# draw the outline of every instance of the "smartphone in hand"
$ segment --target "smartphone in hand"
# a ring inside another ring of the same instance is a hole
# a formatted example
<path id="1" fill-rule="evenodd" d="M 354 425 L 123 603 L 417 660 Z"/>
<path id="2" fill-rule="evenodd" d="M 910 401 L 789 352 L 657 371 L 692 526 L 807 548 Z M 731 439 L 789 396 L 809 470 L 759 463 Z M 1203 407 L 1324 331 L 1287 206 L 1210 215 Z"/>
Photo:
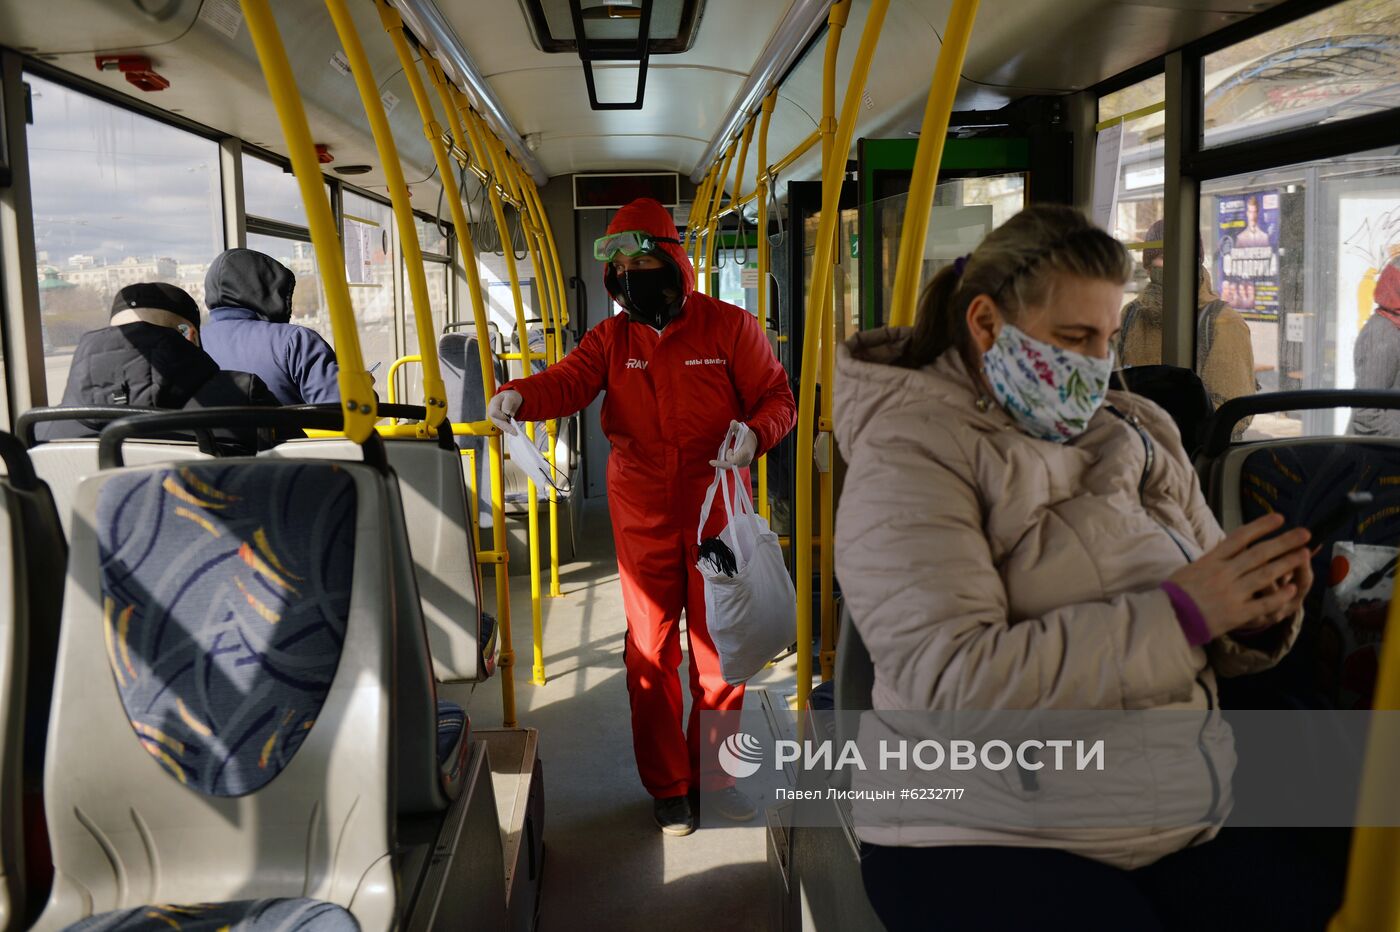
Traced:
<path id="1" fill-rule="evenodd" d="M 1322 546 L 1335 536 L 1360 509 L 1372 503 L 1374 496 L 1371 492 L 1357 491 L 1350 491 L 1329 508 L 1302 524 L 1310 533 L 1309 548 L 1316 548 Z M 1272 539 L 1299 525 L 1286 523 L 1283 527 L 1256 542 Z"/>

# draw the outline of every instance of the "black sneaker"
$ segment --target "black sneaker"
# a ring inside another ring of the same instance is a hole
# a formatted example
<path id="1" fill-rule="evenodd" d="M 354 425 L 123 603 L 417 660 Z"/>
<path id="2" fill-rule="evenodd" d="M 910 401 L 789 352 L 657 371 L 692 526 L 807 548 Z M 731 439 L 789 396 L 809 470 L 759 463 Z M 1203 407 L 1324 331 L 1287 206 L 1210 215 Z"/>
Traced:
<path id="1" fill-rule="evenodd" d="M 690 802 L 686 795 L 658 798 L 654 799 L 654 818 L 663 833 L 674 836 L 686 836 L 694 831 L 695 825 Z"/>
<path id="2" fill-rule="evenodd" d="M 757 810 L 747 796 L 746 796 L 735 787 L 731 786 L 707 796 L 707 805 L 713 807 L 714 811 L 727 820 L 738 822 L 748 822 L 756 816 Z"/>

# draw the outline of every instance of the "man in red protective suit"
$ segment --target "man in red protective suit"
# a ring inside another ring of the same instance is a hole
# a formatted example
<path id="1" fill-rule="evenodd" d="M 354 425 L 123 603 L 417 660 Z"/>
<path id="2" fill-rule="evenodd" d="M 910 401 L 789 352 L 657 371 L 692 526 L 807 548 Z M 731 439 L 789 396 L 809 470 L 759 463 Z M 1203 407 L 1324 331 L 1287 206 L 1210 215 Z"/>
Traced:
<path id="1" fill-rule="evenodd" d="M 574 351 L 542 373 L 505 384 L 489 405 L 489 417 L 504 430 L 513 433 L 512 417 L 534 422 L 573 415 L 606 390 L 601 424 L 613 448 L 608 461 L 608 491 L 628 628 L 624 653 L 636 761 L 641 780 L 654 799 L 655 819 L 665 834 L 688 835 L 695 826 L 688 793 L 700 789 L 701 711 L 739 711 L 744 687 L 726 684 L 706 623 L 702 578 L 696 570 L 696 530 L 704 495 L 714 476 L 716 452 L 736 422 L 748 425 L 747 438 L 721 464 L 739 468 L 739 482 L 748 489 L 748 465 L 758 455 L 774 447 L 795 425 L 796 407 L 786 376 L 754 314 L 695 291 L 695 275 L 668 210 L 653 199 L 638 199 L 620 210 L 595 246 L 609 294 L 625 310 L 592 328 Z M 741 822 L 754 817 L 754 806 L 724 776 L 705 770 L 705 786 L 721 815 Z M 688 727 L 682 730 L 680 616 L 687 618 L 692 704 Z M 715 536 L 724 525 L 723 508 L 716 508 L 704 536 Z"/>

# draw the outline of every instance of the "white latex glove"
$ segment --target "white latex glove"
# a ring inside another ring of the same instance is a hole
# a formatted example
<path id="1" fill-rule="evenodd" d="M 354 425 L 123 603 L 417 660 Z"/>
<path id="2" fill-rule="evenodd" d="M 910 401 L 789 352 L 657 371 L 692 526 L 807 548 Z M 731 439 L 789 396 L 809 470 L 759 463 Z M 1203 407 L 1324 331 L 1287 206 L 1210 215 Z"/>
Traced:
<path id="1" fill-rule="evenodd" d="M 724 455 L 721 459 L 709 461 L 711 466 L 717 468 L 743 468 L 749 466 L 753 461 L 757 452 L 758 444 L 757 435 L 741 422 L 731 421 L 729 432 L 725 440 L 729 441 Z"/>
<path id="2" fill-rule="evenodd" d="M 488 418 L 504 433 L 510 435 L 515 435 L 517 430 L 513 422 L 513 417 L 520 407 L 523 401 L 521 394 L 516 391 L 507 389 L 496 394 L 489 403 L 487 413 Z"/>

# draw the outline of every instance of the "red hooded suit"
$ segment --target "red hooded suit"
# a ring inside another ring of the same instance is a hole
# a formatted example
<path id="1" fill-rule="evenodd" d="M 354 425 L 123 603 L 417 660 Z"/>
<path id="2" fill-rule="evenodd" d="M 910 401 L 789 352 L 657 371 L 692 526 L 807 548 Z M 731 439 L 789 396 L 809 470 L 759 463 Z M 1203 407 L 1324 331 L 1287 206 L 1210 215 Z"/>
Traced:
<path id="1" fill-rule="evenodd" d="M 628 627 L 625 656 L 635 755 L 642 782 L 654 797 L 680 796 L 699 783 L 700 712 L 736 710 L 742 706 L 743 687 L 726 684 L 706 625 L 702 580 L 695 568 L 697 522 L 704 494 L 715 474 L 711 465 L 732 419 L 742 421 L 757 435 L 759 455 L 774 447 L 795 424 L 796 409 L 786 376 L 754 314 L 694 291 L 695 272 L 681 244 L 659 243 L 680 271 L 686 300 L 680 313 L 661 331 L 617 313 L 591 329 L 573 352 L 542 373 L 504 385 L 524 398 L 516 416 L 522 422 L 569 416 L 606 391 L 600 423 L 611 444 L 606 480 Z M 618 212 L 607 232 L 646 231 L 654 236 L 680 239 L 669 213 L 658 201 L 640 198 Z M 682 731 L 683 701 L 677 672 L 681 659 L 679 621 L 684 610 L 691 657 L 689 681 L 693 701 L 688 730 Z M 723 528 L 723 508 L 716 508 L 705 537 Z M 720 787 L 725 778 L 706 771 L 707 790 Z"/>

